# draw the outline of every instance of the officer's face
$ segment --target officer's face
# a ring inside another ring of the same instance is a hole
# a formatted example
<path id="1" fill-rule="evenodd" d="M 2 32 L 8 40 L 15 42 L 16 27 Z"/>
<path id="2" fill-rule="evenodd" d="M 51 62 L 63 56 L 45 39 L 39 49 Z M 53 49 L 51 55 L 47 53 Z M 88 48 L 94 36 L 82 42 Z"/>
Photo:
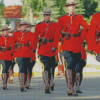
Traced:
<path id="1" fill-rule="evenodd" d="M 26 30 L 31 31 L 31 26 L 27 26 Z"/>
<path id="2" fill-rule="evenodd" d="M 4 36 L 7 36 L 8 34 L 8 30 L 4 30 L 3 32 Z"/>
<path id="3" fill-rule="evenodd" d="M 14 36 L 12 35 L 14 34 L 9 32 L 9 36 Z"/>
<path id="4" fill-rule="evenodd" d="M 45 22 L 46 21 L 50 21 L 51 15 L 49 14 L 45 14 L 44 17 Z"/>
<path id="5" fill-rule="evenodd" d="M 26 31 L 27 26 L 28 25 L 21 25 L 20 29 L 24 31 L 25 29 Z"/>
<path id="6" fill-rule="evenodd" d="M 71 5 L 67 6 L 68 13 L 74 13 L 75 7 L 75 5 Z"/>

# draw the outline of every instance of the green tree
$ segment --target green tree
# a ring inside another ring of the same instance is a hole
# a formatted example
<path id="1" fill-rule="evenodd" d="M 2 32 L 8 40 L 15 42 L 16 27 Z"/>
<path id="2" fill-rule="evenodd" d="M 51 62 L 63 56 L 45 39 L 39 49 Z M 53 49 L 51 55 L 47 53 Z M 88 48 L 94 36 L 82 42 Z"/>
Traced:
<path id="1" fill-rule="evenodd" d="M 84 13 L 84 17 L 87 17 L 88 18 L 96 12 L 96 9 L 98 5 L 98 1 L 97 3 L 96 0 L 83 0 L 84 9 L 85 9 Z"/>
<path id="2" fill-rule="evenodd" d="M 0 28 L 1 28 L 4 20 L 3 15 L 3 10 L 5 6 L 4 5 L 3 0 L 1 0 L 0 3 Z"/>
<path id="3" fill-rule="evenodd" d="M 5 6 L 4 5 L 3 0 L 1 0 L 0 3 L 0 15 L 3 15 L 3 10 Z"/>
<path id="4" fill-rule="evenodd" d="M 35 20 L 36 23 L 42 21 L 43 21 L 43 15 L 40 14 L 42 13 L 44 8 L 48 6 L 49 7 L 51 8 L 52 12 L 56 13 L 54 14 L 53 14 L 51 18 L 53 18 L 50 20 L 55 20 L 53 21 L 57 20 L 58 15 L 57 14 L 59 9 L 56 5 L 55 7 L 56 2 L 53 0 L 47 1 L 49 0 L 28 0 L 30 1 L 26 0 L 22 0 L 23 5 L 22 10 L 22 14 L 25 15 L 26 18 L 29 19 L 29 11 L 28 6 L 29 6 L 33 9 L 33 13 L 34 15 L 38 15 L 39 17 L 38 16 L 37 20 Z"/>
<path id="5" fill-rule="evenodd" d="M 62 6 L 66 3 L 66 0 L 54 0 L 55 2 L 54 6 L 58 8 L 59 8 L 58 11 L 57 16 L 58 14 L 58 18 L 59 17 L 66 14 L 66 10 L 63 8 L 66 8 Z"/>
<path id="6" fill-rule="evenodd" d="M 84 0 L 78 0 L 79 1 L 77 2 L 77 0 L 76 0 L 76 3 L 79 3 L 79 4 L 74 7 L 76 7 L 75 12 L 75 13 L 83 15 L 85 10 L 84 8 L 83 1 Z"/>

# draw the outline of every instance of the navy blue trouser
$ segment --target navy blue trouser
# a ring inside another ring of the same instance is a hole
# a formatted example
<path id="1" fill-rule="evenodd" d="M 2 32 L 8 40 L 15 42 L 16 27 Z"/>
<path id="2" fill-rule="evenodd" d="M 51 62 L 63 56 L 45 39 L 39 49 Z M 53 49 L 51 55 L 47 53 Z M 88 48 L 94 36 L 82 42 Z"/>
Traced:
<path id="1" fill-rule="evenodd" d="M 19 67 L 19 73 L 22 73 L 27 74 L 27 70 L 29 65 L 30 65 L 30 58 L 25 58 L 17 57 L 16 61 Z"/>
<path id="2" fill-rule="evenodd" d="M 85 59 L 81 59 L 79 63 L 78 61 L 78 64 L 76 66 L 76 72 L 78 73 L 82 73 L 83 69 L 86 64 L 86 63 Z"/>
<path id="3" fill-rule="evenodd" d="M 50 57 L 41 55 L 39 55 L 40 61 L 42 62 L 44 71 L 48 71 L 49 75 L 52 74 L 53 74 L 54 77 L 55 65 L 56 67 L 56 61 L 55 56 Z"/>
<path id="4" fill-rule="evenodd" d="M 30 61 L 30 65 L 28 67 L 28 73 L 31 73 L 32 75 L 32 69 L 36 62 L 35 59 L 34 61 Z"/>
<path id="5" fill-rule="evenodd" d="M 77 64 L 81 59 L 81 52 L 77 53 L 73 53 L 72 51 L 64 51 L 66 50 L 62 51 L 62 55 L 63 55 L 65 59 L 67 64 L 66 65 L 66 69 L 70 69 L 74 71 L 75 71 L 75 68 Z"/>
<path id="6" fill-rule="evenodd" d="M 3 68 L 2 73 L 7 73 L 8 75 L 9 71 L 8 73 L 9 68 L 12 64 L 12 61 L 2 60 L 0 60 L 0 64 L 1 63 Z"/>
<path id="7" fill-rule="evenodd" d="M 15 63 L 14 59 L 13 61 L 12 59 L 12 65 L 8 68 L 11 70 L 13 70 Z"/>

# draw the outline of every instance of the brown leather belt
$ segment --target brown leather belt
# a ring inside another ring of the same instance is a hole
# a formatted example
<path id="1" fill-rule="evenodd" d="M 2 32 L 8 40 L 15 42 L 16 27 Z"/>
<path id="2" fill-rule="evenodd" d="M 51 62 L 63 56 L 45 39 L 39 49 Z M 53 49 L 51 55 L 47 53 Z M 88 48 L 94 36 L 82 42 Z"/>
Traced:
<path id="1" fill-rule="evenodd" d="M 100 36 L 100 32 L 98 31 L 95 32 L 96 38 L 96 44 L 98 44 Z"/>
<path id="2" fill-rule="evenodd" d="M 70 34 L 70 37 L 79 37 L 79 34 Z"/>
<path id="3" fill-rule="evenodd" d="M 79 32 L 78 34 L 71 34 L 67 32 L 61 32 L 62 34 L 62 38 L 60 39 L 63 43 L 64 36 L 66 40 L 70 40 L 70 37 L 80 37 L 80 36 Z"/>
<path id="4" fill-rule="evenodd" d="M 3 53 L 4 52 L 8 50 L 11 50 L 11 47 L 9 48 L 4 47 L 0 47 L 0 49 Z"/>
<path id="5" fill-rule="evenodd" d="M 65 32 L 64 34 L 69 36 L 72 37 L 79 37 L 81 35 L 77 34 L 72 34 Z"/>
<path id="6" fill-rule="evenodd" d="M 18 48 L 19 50 L 21 47 L 25 47 L 26 46 L 30 47 L 30 44 L 29 43 L 25 44 L 15 43 L 14 49 L 16 52 Z"/>
<path id="7" fill-rule="evenodd" d="M 30 46 L 29 43 L 27 44 L 21 44 L 21 47 Z"/>
<path id="8" fill-rule="evenodd" d="M 39 47 L 37 48 L 40 48 L 41 44 L 46 45 L 46 44 L 54 41 L 54 39 L 52 39 L 40 38 L 39 41 Z"/>
<path id="9" fill-rule="evenodd" d="M 53 39 L 44 39 L 40 38 L 39 41 L 40 42 L 46 41 L 47 42 L 53 42 L 55 40 Z"/>

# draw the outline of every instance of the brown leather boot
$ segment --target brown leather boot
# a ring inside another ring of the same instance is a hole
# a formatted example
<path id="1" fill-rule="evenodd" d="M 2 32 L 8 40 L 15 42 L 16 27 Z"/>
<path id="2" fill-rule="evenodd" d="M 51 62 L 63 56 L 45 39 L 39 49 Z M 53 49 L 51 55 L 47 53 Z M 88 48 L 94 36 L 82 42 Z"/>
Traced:
<path id="1" fill-rule="evenodd" d="M 80 76 L 80 80 L 79 85 L 80 87 L 83 79 L 83 75 L 81 71 Z"/>
<path id="2" fill-rule="evenodd" d="M 68 69 L 66 71 L 66 78 L 68 86 L 67 85 L 68 89 L 67 94 L 70 95 L 75 96 L 79 96 L 77 95 L 79 94 L 75 93 L 73 83 L 72 77 L 73 79 L 72 74 L 72 70 Z"/>
<path id="3" fill-rule="evenodd" d="M 19 77 L 20 87 L 21 92 L 27 91 L 26 90 L 24 86 L 25 78 L 24 77 L 24 73 L 19 73 Z"/>
<path id="4" fill-rule="evenodd" d="M 25 88 L 29 89 L 30 87 L 30 83 L 32 75 L 31 73 L 28 73 L 27 78 L 27 80 L 25 84 Z"/>
<path id="5" fill-rule="evenodd" d="M 67 85 L 67 89 L 68 87 L 68 80 L 66 70 L 65 71 L 65 77 Z"/>
<path id="6" fill-rule="evenodd" d="M 50 83 L 51 91 L 55 91 L 54 90 L 55 83 L 53 83 L 54 77 L 53 79 L 53 74 L 51 74 Z"/>
<path id="7" fill-rule="evenodd" d="M 8 90 L 7 86 L 8 74 L 6 73 L 2 73 L 2 75 L 3 87 L 4 90 Z"/>
<path id="8" fill-rule="evenodd" d="M 49 91 L 51 87 L 50 86 L 48 80 L 48 71 L 43 71 L 43 78 L 45 86 L 45 93 L 50 93 L 50 91 Z"/>
<path id="9" fill-rule="evenodd" d="M 13 70 L 9 69 L 9 83 L 12 84 L 13 82 Z"/>
<path id="10" fill-rule="evenodd" d="M 75 80 L 76 86 L 76 92 L 78 93 L 82 93 L 82 91 L 80 89 L 80 84 L 81 80 L 80 77 L 80 73 L 76 73 L 76 82 Z"/>

